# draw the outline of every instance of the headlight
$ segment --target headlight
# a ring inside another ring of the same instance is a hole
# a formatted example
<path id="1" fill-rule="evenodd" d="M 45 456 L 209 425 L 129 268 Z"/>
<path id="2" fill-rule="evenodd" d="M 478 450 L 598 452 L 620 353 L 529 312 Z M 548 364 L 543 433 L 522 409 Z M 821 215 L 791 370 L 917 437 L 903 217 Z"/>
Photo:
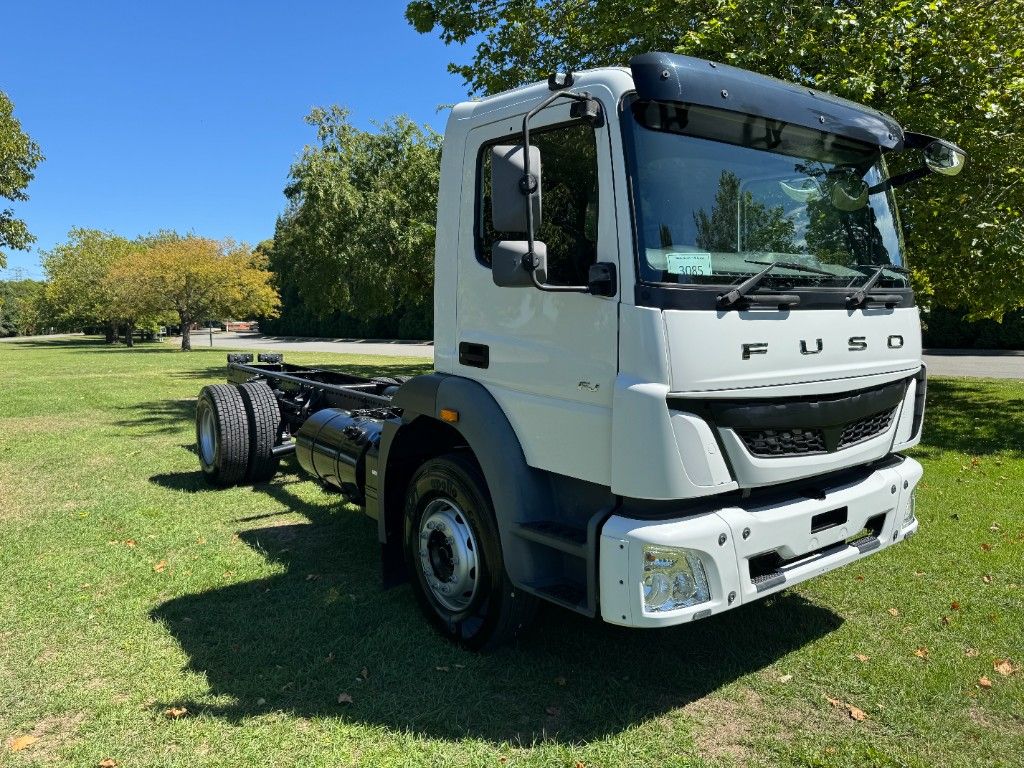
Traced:
<path id="1" fill-rule="evenodd" d="M 905 527 L 909 525 L 914 521 L 916 512 L 916 488 L 910 496 L 902 526 Z"/>
<path id="2" fill-rule="evenodd" d="M 709 601 L 710 595 L 705 569 L 697 554 L 691 550 L 680 548 L 660 547 L 645 545 L 643 549 L 644 560 L 643 581 L 644 610 L 651 612 L 671 611 Z"/>

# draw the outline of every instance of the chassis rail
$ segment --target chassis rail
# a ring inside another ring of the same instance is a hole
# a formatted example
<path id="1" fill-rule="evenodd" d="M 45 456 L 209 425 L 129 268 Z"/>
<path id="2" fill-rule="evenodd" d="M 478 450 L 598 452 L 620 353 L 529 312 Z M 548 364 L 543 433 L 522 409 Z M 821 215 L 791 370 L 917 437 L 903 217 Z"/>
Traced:
<path id="1" fill-rule="evenodd" d="M 236 385 L 263 379 L 274 391 L 293 435 L 305 420 L 316 411 L 330 407 L 353 411 L 366 410 L 396 412 L 390 405 L 393 392 L 400 382 L 387 377 L 367 378 L 352 374 L 285 363 L 281 354 L 258 354 L 258 364 L 253 364 L 253 354 L 228 354 L 228 380 Z"/>

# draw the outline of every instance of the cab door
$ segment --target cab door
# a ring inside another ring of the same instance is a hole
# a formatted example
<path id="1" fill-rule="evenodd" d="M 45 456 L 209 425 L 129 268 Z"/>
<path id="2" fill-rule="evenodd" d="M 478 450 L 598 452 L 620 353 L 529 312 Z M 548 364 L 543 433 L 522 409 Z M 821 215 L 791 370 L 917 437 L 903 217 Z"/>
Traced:
<path id="1" fill-rule="evenodd" d="M 466 149 L 463 190 L 476 190 L 463 196 L 458 271 L 455 372 L 483 383 L 503 408 L 518 435 L 530 466 L 606 485 L 610 479 L 612 393 L 618 359 L 618 291 L 611 298 L 581 293 L 550 293 L 531 287 L 499 287 L 494 284 L 490 269 L 491 247 L 496 240 L 525 240 L 525 234 L 493 231 L 490 206 L 490 157 L 492 145 L 521 143 L 522 114 L 472 129 Z M 542 222 L 535 238 L 547 246 L 549 284 L 586 285 L 590 265 L 597 262 L 618 263 L 608 121 L 601 128 L 570 117 L 568 104 L 546 108 L 531 123 L 531 142 L 541 153 Z"/>

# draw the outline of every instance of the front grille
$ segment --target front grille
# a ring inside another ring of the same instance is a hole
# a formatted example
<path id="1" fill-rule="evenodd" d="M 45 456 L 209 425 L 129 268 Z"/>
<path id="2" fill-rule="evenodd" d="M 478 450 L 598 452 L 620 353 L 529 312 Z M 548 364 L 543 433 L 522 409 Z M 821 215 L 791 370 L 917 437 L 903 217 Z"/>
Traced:
<path id="1" fill-rule="evenodd" d="M 744 400 L 711 399 L 702 403 L 680 397 L 668 397 L 669 409 L 687 412 L 696 412 L 714 428 L 739 439 L 748 455 L 763 458 L 799 457 L 838 452 L 884 434 L 891 430 L 900 407 L 906 396 L 909 378 L 870 388 L 811 397 L 761 397 Z"/>
<path id="2" fill-rule="evenodd" d="M 823 432 L 819 429 L 805 429 L 796 428 L 787 430 L 775 429 L 737 431 L 751 455 L 762 457 L 772 457 L 806 455 L 826 452 Z"/>
<path id="3" fill-rule="evenodd" d="M 890 426 L 895 413 L 895 408 L 888 411 L 873 415 L 848 424 L 842 431 L 838 446 L 839 450 L 855 445 L 885 432 Z"/>
<path id="4" fill-rule="evenodd" d="M 894 408 L 845 424 L 821 428 L 802 428 L 747 430 L 735 430 L 748 450 L 755 457 L 786 457 L 830 453 L 850 447 L 882 434 L 889 428 L 897 410 Z"/>

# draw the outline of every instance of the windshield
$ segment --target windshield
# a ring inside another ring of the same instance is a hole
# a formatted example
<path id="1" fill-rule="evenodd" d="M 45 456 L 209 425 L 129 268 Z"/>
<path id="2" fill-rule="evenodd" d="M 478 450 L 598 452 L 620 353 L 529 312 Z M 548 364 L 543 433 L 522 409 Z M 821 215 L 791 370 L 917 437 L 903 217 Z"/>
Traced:
<path id="1" fill-rule="evenodd" d="M 632 134 L 633 190 L 641 279 L 648 283 L 721 286 L 738 283 L 773 262 L 787 262 L 815 268 L 807 271 L 778 266 L 763 282 L 769 288 L 850 288 L 866 281 L 880 265 L 903 266 L 902 246 L 891 190 L 872 191 L 886 176 L 879 148 L 835 135 L 739 113 L 682 104 L 634 100 L 630 107 L 633 117 L 627 134 Z M 908 288 L 908 279 L 901 271 L 884 269 L 876 287 Z"/>

